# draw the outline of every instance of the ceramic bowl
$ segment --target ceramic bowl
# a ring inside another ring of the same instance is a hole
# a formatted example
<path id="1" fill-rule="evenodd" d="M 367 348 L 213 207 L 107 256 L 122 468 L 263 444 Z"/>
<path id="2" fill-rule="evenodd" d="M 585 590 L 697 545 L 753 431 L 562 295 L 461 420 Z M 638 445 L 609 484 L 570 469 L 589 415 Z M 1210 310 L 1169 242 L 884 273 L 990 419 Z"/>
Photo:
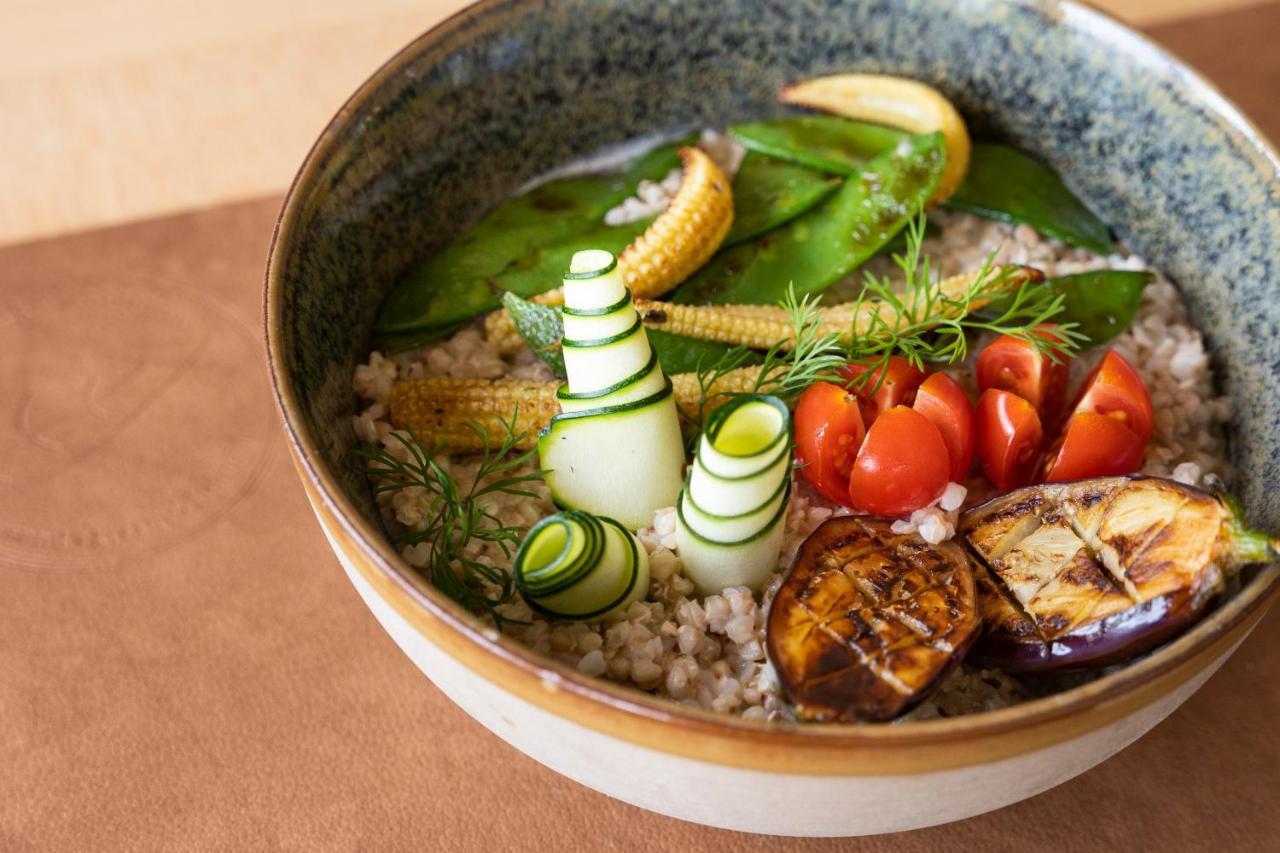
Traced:
<path id="1" fill-rule="evenodd" d="M 888 726 L 810 726 L 752 723 L 686 709 L 569 671 L 496 634 L 430 588 L 388 546 L 352 456 L 352 366 L 365 358 L 374 311 L 392 282 L 471 219 L 531 178 L 565 161 L 621 140 L 779 114 L 775 92 L 786 81 L 838 71 L 876 71 L 924 79 L 955 99 L 977 134 L 1001 136 L 1047 160 L 1139 252 L 1181 284 L 1195 320 L 1208 336 L 1222 382 L 1235 407 L 1234 460 L 1254 524 L 1280 530 L 1280 363 L 1280 299 L 1274 298 L 1280 229 L 1276 154 L 1237 110 L 1201 78 L 1142 37 L 1087 7 L 1068 2 L 892 0 L 792 3 L 728 0 L 713 5 L 662 0 L 514 2 L 490 0 L 471 7 L 414 41 L 373 75 L 334 117 L 304 162 L 282 210 L 267 272 L 266 314 L 270 367 L 300 477 L 333 548 L 371 611 L 425 674 L 479 722 L 538 761 L 597 790 L 657 812 L 720 827 L 779 834 L 847 835 L 888 832 L 956 820 L 1029 797 L 1086 770 L 1143 734 L 1199 688 L 1253 628 L 1277 591 L 1277 567 L 1269 567 L 1191 631 L 1141 661 L 1077 689 L 989 714 Z"/>

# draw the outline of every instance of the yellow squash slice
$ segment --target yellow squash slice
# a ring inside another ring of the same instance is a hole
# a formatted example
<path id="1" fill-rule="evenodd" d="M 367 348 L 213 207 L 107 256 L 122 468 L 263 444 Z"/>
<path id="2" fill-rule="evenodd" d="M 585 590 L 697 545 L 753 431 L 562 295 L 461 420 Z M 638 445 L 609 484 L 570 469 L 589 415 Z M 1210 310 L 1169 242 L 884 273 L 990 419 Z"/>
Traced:
<path id="1" fill-rule="evenodd" d="M 965 123 L 950 101 L 935 89 L 917 81 L 894 76 L 870 74 L 839 74 L 805 81 L 782 89 L 780 99 L 785 103 L 822 110 L 850 118 L 899 128 L 915 133 L 942 132 L 948 160 L 929 203 L 935 206 L 944 202 L 957 190 L 967 173 L 971 150 L 971 143 Z"/>

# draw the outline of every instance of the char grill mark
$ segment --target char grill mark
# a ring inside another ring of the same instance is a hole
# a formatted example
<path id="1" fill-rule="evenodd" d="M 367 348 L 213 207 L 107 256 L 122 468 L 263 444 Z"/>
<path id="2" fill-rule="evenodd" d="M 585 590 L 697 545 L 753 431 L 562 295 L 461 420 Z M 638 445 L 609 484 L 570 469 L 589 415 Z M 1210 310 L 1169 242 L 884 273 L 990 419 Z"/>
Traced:
<path id="1" fill-rule="evenodd" d="M 1111 478 L 1026 488 L 965 513 L 960 527 L 982 568 L 977 574 L 986 634 L 980 650 L 991 664 L 1027 671 L 1095 665 L 1137 654 L 1196 617 L 1222 585 L 1222 575 L 1215 564 L 1215 551 L 1227 514 L 1218 498 L 1165 480 L 1139 478 Z"/>
<path id="2" fill-rule="evenodd" d="M 955 542 L 933 547 L 914 536 L 893 534 L 887 521 L 843 517 L 826 522 L 803 545 L 792 572 L 774 600 L 769 619 L 768 642 L 770 657 L 799 716 L 824 720 L 890 720 L 921 700 L 967 650 L 979 628 L 974 585 L 968 556 Z"/>

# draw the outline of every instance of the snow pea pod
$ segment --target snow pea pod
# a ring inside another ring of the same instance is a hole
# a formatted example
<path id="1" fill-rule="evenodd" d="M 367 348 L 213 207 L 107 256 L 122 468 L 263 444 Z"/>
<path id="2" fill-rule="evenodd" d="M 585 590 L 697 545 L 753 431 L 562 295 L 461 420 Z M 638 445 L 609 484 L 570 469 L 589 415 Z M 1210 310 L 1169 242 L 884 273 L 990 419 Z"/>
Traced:
<path id="1" fill-rule="evenodd" d="M 1154 278 L 1150 272 L 1119 270 L 1101 270 L 1057 277 L 1046 281 L 1046 285 L 1064 296 L 1063 311 L 1053 320 L 1058 323 L 1075 322 L 1078 326 L 1078 330 L 1089 337 L 1089 346 L 1095 346 L 1111 340 L 1130 326 L 1140 303 L 1144 288 Z"/>
<path id="2" fill-rule="evenodd" d="M 1053 290 L 1063 298 L 1061 311 L 1051 319 L 1054 324 L 1073 323 L 1088 339 L 1086 347 L 1098 346 L 1107 342 L 1129 328 L 1139 306 L 1144 288 L 1154 278 L 1150 272 L 1125 270 L 1098 270 L 1061 276 L 1045 280 L 1042 286 Z M 987 305 L 978 313 L 990 317 L 997 316 L 1009 307 L 1010 300 L 1006 298 Z"/>
<path id="3" fill-rule="evenodd" d="M 493 279 L 536 264 L 529 254 L 578 234 L 598 228 L 605 212 L 631 194 L 640 180 L 661 180 L 670 170 L 679 166 L 676 143 L 653 149 L 619 173 L 583 176 L 552 181 L 504 202 L 442 250 L 421 264 L 393 289 L 382 306 L 375 328 L 375 337 L 390 339 L 426 329 L 453 325 L 497 307 L 499 300 Z M 509 286 L 529 296 L 557 285 L 563 266 L 547 279 L 515 276 Z"/>
<path id="4" fill-rule="evenodd" d="M 840 185 L 840 180 L 809 168 L 754 152 L 747 153 L 733 182 L 734 223 L 721 248 L 726 248 L 752 239 L 793 219 L 832 193 Z"/>
<path id="5" fill-rule="evenodd" d="M 729 128 L 730 136 L 750 150 L 835 174 L 847 176 L 855 173 L 874 158 L 897 144 L 909 134 L 901 130 L 831 115 L 798 115 L 767 121 L 738 124 Z"/>
<path id="6" fill-rule="evenodd" d="M 652 348 L 657 353 L 659 362 L 664 372 L 668 375 L 697 372 L 700 367 L 709 368 L 718 362 L 733 348 L 729 344 L 699 339 L 648 327 L 646 331 Z M 741 362 L 742 366 L 758 364 L 762 359 L 753 352 Z"/>
<path id="7" fill-rule="evenodd" d="M 857 177 L 849 179 L 827 199 L 784 226 L 723 252 L 674 292 L 673 301 L 691 304 L 737 303 L 770 305 L 779 303 L 793 284 L 797 296 L 821 294 L 827 287 L 872 256 L 901 230 L 911 216 L 916 215 L 935 188 L 946 159 L 941 133 L 913 135 L 871 160 Z"/>
<path id="8" fill-rule="evenodd" d="M 501 272 L 491 278 L 490 283 L 501 291 L 513 292 L 526 297 L 544 292 L 557 284 L 568 269 L 573 255 L 578 251 L 588 249 L 603 249 L 617 256 L 652 224 L 653 216 L 618 226 L 609 226 L 599 221 L 586 225 L 580 230 L 544 246 L 532 249 L 511 263 Z"/>
<path id="9" fill-rule="evenodd" d="M 951 208 L 1014 224 L 1025 224 L 1043 234 L 1100 254 L 1109 254 L 1115 249 L 1108 226 L 1091 212 L 1063 183 L 1059 176 L 1048 167 L 1021 151 L 1006 145 L 978 144 L 973 147 L 969 170 L 963 183 L 946 204 Z"/>

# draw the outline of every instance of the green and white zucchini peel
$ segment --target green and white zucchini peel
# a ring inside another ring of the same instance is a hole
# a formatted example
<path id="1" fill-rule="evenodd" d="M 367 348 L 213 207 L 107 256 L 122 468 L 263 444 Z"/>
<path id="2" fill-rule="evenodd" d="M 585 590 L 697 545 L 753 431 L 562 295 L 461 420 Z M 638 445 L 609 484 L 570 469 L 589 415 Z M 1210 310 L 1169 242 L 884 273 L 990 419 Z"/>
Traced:
<path id="1" fill-rule="evenodd" d="M 657 393 L 665 387 L 666 379 L 658 363 L 657 353 L 652 353 L 649 361 L 642 369 L 611 386 L 595 391 L 576 394 L 569 392 L 566 385 L 561 385 L 557 390 L 556 396 L 562 410 L 568 413 L 619 405 L 639 400 Z"/>
<path id="2" fill-rule="evenodd" d="M 662 371 L 612 253 L 590 250 L 576 253 L 564 278 L 563 353 L 567 383 L 556 392 L 562 411 L 539 436 L 540 463 L 552 497 L 558 506 L 613 518 L 632 531 L 650 525 L 656 510 L 673 505 L 681 489 L 685 459 L 676 405 L 669 380 Z"/>
<path id="3" fill-rule="evenodd" d="M 791 424 L 789 411 L 783 401 L 768 395 L 743 395 L 717 409 L 708 420 L 698 444 L 697 456 L 677 505 L 676 548 L 689 578 L 703 595 L 718 592 L 729 586 L 743 585 L 757 590 L 777 567 L 785 530 L 785 519 L 791 484 Z"/>
<path id="4" fill-rule="evenodd" d="M 631 532 L 614 519 L 568 510 L 542 519 L 526 535 L 513 561 L 514 584 L 531 608 L 549 618 L 578 621 L 596 619 L 624 609 L 648 593 L 649 566 L 647 553 Z"/>

